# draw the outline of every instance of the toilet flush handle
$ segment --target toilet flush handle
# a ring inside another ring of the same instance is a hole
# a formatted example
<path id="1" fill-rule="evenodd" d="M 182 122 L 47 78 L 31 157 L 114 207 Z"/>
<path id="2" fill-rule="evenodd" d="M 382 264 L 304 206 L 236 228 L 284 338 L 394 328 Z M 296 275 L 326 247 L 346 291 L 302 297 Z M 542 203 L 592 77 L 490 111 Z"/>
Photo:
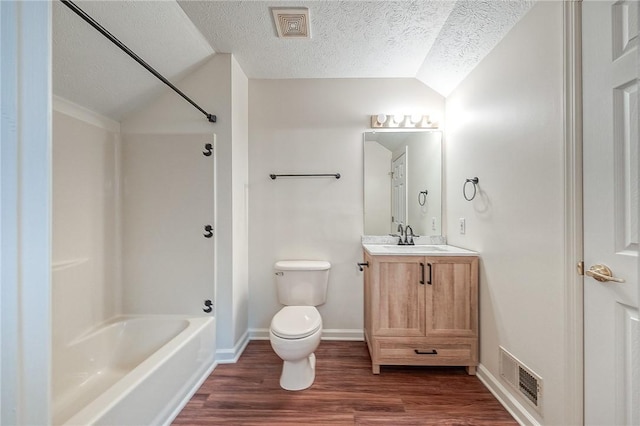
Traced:
<path id="1" fill-rule="evenodd" d="M 275 275 L 279 276 L 283 276 L 285 274 L 281 271 L 277 271 L 279 272 L 275 272 Z"/>

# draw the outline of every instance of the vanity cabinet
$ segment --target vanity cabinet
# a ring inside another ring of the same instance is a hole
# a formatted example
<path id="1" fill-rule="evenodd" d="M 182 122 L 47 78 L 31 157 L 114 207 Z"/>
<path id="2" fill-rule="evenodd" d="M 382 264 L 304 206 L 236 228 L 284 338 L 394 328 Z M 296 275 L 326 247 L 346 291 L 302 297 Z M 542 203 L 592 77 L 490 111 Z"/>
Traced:
<path id="1" fill-rule="evenodd" d="M 368 265 L 364 272 L 364 333 L 371 357 L 373 373 L 379 374 L 381 365 L 465 366 L 469 374 L 474 374 L 478 363 L 478 258 L 474 256 L 416 256 L 370 255 L 365 249 L 364 258 Z"/>

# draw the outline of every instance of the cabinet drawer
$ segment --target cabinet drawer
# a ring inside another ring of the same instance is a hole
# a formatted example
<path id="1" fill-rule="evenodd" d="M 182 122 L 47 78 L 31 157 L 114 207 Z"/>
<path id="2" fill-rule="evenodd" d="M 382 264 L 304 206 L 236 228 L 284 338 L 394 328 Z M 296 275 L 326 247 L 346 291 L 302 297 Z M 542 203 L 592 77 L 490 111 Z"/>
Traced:
<path id="1" fill-rule="evenodd" d="M 477 365 L 477 339 L 436 339 L 414 338 L 376 338 L 374 344 L 377 362 L 383 365 L 456 365 L 473 366 Z"/>

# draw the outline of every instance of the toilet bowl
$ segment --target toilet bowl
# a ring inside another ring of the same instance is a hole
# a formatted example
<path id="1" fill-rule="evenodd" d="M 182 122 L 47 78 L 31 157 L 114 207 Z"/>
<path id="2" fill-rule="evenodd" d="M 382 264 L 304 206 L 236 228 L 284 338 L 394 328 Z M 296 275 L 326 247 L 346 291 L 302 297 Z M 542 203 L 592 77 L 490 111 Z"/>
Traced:
<path id="1" fill-rule="evenodd" d="M 322 319 L 317 309 L 313 306 L 285 306 L 272 319 L 270 330 L 270 340 L 273 351 L 284 361 L 279 385 L 284 389 L 293 391 L 305 389 L 311 386 L 315 378 L 315 351 L 320 343 L 322 331 Z"/>

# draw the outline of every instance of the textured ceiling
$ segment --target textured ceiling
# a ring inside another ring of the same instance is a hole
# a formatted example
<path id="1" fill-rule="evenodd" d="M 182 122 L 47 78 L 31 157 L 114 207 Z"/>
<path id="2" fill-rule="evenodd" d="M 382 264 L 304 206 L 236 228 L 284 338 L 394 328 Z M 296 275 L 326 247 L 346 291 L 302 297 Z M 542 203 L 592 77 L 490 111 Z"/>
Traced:
<path id="1" fill-rule="evenodd" d="M 232 53 L 249 78 L 378 78 L 415 77 L 445 96 L 459 83 L 533 5 L 534 0 L 475 0 L 365 1 L 361 0 L 335 1 L 320 0 L 308 1 L 166 1 L 76 1 L 78 5 L 151 65 L 173 82 L 216 52 Z M 55 2 L 53 8 L 53 93 L 119 121 L 163 89 L 161 83 L 59 2 Z M 308 7 L 310 12 L 311 39 L 279 39 L 272 19 L 270 7 Z"/>
<path id="2" fill-rule="evenodd" d="M 399 1 L 296 1 L 295 6 L 309 8 L 311 27 L 311 39 L 279 40 L 271 16 L 270 7 L 281 6 L 283 2 L 265 1 L 217 1 L 213 2 L 181 1 L 180 5 L 217 52 L 232 52 L 249 78 L 352 78 L 383 77 L 414 77 L 455 3 L 443 1 Z"/>
<path id="3" fill-rule="evenodd" d="M 515 24 L 528 12 L 535 2 L 531 0 L 511 1 L 478 1 L 468 0 L 457 2 L 420 68 L 416 73 L 416 77 L 445 96 L 449 94 L 498 43 Z"/>

